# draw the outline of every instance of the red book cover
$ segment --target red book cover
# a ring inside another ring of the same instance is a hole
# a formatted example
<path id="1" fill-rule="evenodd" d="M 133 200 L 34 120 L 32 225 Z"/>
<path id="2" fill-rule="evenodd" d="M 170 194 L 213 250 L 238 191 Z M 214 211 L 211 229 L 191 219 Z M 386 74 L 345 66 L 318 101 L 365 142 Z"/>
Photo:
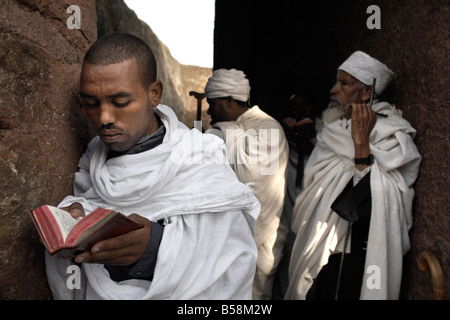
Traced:
<path id="1" fill-rule="evenodd" d="M 99 208 L 82 218 L 74 219 L 68 211 L 48 205 L 44 205 L 31 211 L 31 217 L 36 228 L 40 236 L 42 242 L 48 251 L 52 255 L 56 253 L 63 256 L 74 256 L 81 252 L 88 251 L 96 243 L 100 241 L 118 236 L 143 227 L 142 225 L 123 214 L 109 209 Z"/>

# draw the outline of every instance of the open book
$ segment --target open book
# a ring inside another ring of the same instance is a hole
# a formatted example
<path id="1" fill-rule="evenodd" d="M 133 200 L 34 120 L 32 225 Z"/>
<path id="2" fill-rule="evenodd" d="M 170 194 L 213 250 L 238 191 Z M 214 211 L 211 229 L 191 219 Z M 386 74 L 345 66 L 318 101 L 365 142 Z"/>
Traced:
<path id="1" fill-rule="evenodd" d="M 70 213 L 62 209 L 48 205 L 43 205 L 31 211 L 31 216 L 42 242 L 50 254 L 57 254 L 63 256 L 75 256 L 79 253 L 90 250 L 93 245 L 100 241 L 118 236 L 143 227 L 143 226 L 125 215 L 112 210 L 102 208 L 98 208 L 84 217 L 77 218 L 73 218 Z"/>

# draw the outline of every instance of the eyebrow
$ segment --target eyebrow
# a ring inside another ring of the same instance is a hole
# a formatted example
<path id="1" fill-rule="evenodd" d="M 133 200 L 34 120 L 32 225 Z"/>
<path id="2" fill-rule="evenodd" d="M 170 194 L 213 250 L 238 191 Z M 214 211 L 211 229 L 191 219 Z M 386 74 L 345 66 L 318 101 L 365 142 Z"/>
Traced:
<path id="1" fill-rule="evenodd" d="M 124 92 L 122 91 L 111 95 L 105 96 L 109 99 L 114 99 L 124 97 L 130 97 L 131 95 L 130 93 Z M 83 99 L 90 98 L 98 98 L 95 96 L 80 92 L 80 97 L 85 98 Z"/>
<path id="2" fill-rule="evenodd" d="M 112 99 L 123 97 L 129 97 L 132 95 L 126 92 L 120 92 L 115 94 L 109 95 L 106 97 Z"/>

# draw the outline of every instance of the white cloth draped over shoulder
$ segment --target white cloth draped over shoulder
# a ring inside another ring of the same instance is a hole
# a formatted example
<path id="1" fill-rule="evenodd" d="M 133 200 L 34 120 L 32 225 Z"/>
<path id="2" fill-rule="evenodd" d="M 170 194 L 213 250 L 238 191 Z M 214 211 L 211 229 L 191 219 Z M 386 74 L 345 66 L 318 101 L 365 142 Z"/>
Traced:
<path id="1" fill-rule="evenodd" d="M 282 256 L 283 248 L 288 231 L 284 226 L 280 226 L 280 218 L 282 213 L 286 188 L 286 169 L 288 158 L 288 144 L 283 130 L 280 124 L 257 106 L 253 106 L 241 115 L 235 121 L 219 122 L 214 124 L 214 128 L 219 128 L 224 137 L 228 152 L 228 161 L 241 182 L 248 183 L 253 183 L 254 194 L 261 203 L 261 212 L 256 223 L 255 239 L 258 249 L 258 266 L 254 286 L 253 299 L 270 299 L 273 275 Z"/>
<path id="2" fill-rule="evenodd" d="M 386 102 L 373 104 L 374 111 L 387 114 L 388 118 L 378 118 L 370 137 L 370 149 L 375 161 L 371 168 L 371 184 L 372 207 L 365 267 L 360 299 L 398 299 L 400 290 L 403 255 L 409 251 L 410 245 L 408 233 L 412 225 L 412 202 L 414 194 L 413 186 L 418 174 L 421 157 L 413 141 L 416 132 L 406 120 L 401 117 L 401 112 Z M 318 142 L 305 168 L 303 193 L 297 198 L 293 213 L 292 231 L 297 233 L 290 262 L 289 273 L 290 284 L 285 299 L 304 299 L 314 280 L 327 262 L 330 254 L 342 252 L 344 239 L 348 223 L 330 209 L 332 203 L 352 178 L 355 172 L 353 142 L 351 136 L 351 120 L 342 119 L 326 125 L 318 137 Z"/>
<path id="3" fill-rule="evenodd" d="M 132 155 L 126 155 L 106 160 L 108 148 L 97 136 L 90 142 L 87 150 L 80 160 L 74 183 L 74 196 L 68 196 L 58 206 L 63 207 L 79 201 L 88 213 L 99 206 L 113 209 L 126 214 L 136 213 L 154 221 L 165 219 L 166 223 L 159 251 L 153 281 L 137 280 L 118 282 L 111 280 L 107 271 L 101 264 L 82 263 L 87 279 L 86 299 L 250 299 L 252 282 L 255 270 L 257 255 L 253 234 L 260 206 L 250 187 L 238 181 L 235 174 L 226 161 L 226 149 L 222 140 L 212 135 L 205 135 L 194 129 L 190 130 L 177 119 L 173 111 L 168 106 L 160 105 L 154 109 L 166 127 L 166 134 L 162 144 L 148 151 Z M 66 287 L 67 276 L 65 260 L 55 259 L 47 254 L 47 272 L 51 289 L 56 298 L 71 298 L 73 292 Z"/>
<path id="4" fill-rule="evenodd" d="M 220 122 L 214 124 L 214 128 L 219 128 L 224 137 L 228 152 L 228 161 L 241 182 L 253 184 L 254 193 L 261 203 L 261 211 L 256 226 L 256 242 L 258 246 L 265 240 L 265 235 L 277 229 L 283 206 L 286 185 L 285 175 L 288 158 L 288 145 L 282 127 L 271 117 L 264 112 L 257 106 L 253 106 L 234 121 Z"/>

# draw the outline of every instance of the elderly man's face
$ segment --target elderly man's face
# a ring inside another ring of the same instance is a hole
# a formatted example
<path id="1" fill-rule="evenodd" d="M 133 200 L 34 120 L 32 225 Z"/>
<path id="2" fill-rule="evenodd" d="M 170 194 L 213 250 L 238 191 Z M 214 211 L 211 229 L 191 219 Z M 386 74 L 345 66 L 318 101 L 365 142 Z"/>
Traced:
<path id="1" fill-rule="evenodd" d="M 145 135 L 155 132 L 158 127 L 158 122 L 153 112 L 153 106 L 157 106 L 162 90 L 161 83 L 155 82 L 145 89 L 141 80 L 138 65 L 135 59 L 129 59 L 117 64 L 99 65 L 84 63 L 81 75 L 80 86 L 80 94 L 83 99 L 83 105 L 97 132 L 102 140 L 111 150 L 120 152 L 127 150 L 133 146 Z"/>
<path id="2" fill-rule="evenodd" d="M 359 81 L 345 71 L 338 70 L 335 85 L 331 88 L 330 93 L 330 100 L 329 107 L 336 107 L 341 109 L 342 113 L 348 117 L 351 115 L 351 109 L 347 105 L 351 103 L 362 103 L 362 89 L 363 87 Z"/>

